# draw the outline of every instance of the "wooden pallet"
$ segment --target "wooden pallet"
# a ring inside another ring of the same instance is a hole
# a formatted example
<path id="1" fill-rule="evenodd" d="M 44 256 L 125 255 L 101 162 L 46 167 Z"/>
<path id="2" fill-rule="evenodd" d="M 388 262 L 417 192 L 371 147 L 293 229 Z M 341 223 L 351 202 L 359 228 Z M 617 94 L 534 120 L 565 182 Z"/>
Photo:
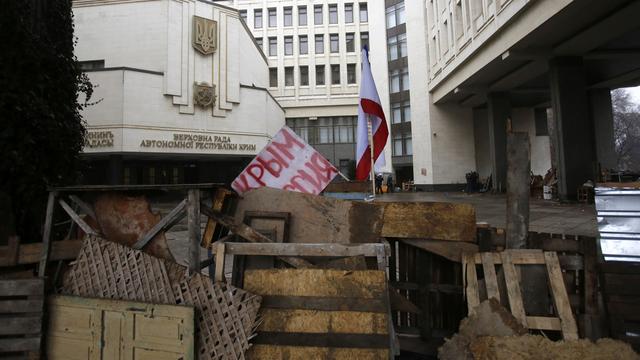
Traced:
<path id="1" fill-rule="evenodd" d="M 578 335 L 576 323 L 572 313 L 557 254 L 553 252 L 544 252 L 540 250 L 508 250 L 501 252 L 487 252 L 463 255 L 464 277 L 468 310 L 471 315 L 480 302 L 479 284 L 475 265 L 481 265 L 484 276 L 487 297 L 501 300 L 495 266 L 502 265 L 508 298 L 508 304 L 514 317 L 529 329 L 561 331 L 565 340 L 577 339 Z M 548 280 L 557 316 L 553 317 L 537 316 L 526 316 L 520 285 L 520 277 L 515 265 L 546 265 Z"/>
<path id="2" fill-rule="evenodd" d="M 43 308 L 44 282 L 43 278 L 31 278 L 33 279 L 0 280 L 0 315 L 1 319 L 0 324 L 0 358 L 15 356 L 17 358 L 37 358 L 40 351 Z"/>

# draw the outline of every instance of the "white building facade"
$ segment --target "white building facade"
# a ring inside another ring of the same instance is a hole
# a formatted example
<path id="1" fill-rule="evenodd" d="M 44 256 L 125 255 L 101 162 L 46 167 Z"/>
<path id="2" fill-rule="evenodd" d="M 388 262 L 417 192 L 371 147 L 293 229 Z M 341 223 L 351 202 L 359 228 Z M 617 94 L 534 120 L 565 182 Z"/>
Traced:
<path id="1" fill-rule="evenodd" d="M 285 109 L 287 124 L 346 174 L 353 174 L 355 167 L 355 136 L 360 78 L 361 50 L 365 45 L 370 46 L 370 57 L 376 83 L 386 85 L 386 63 L 383 44 L 372 40 L 384 36 L 384 29 L 371 29 L 371 23 L 384 21 L 384 8 L 377 6 L 372 9 L 367 1 L 361 0 L 234 0 L 227 3 L 237 8 L 269 61 L 269 90 Z M 387 91 L 379 86 L 384 109 L 388 113 Z M 390 152 L 386 151 L 387 163 L 390 169 Z"/>
<path id="2" fill-rule="evenodd" d="M 236 10 L 219 4 L 192 0 L 164 0 L 148 1 L 76 0 L 73 7 L 75 31 L 77 37 L 76 56 L 94 85 L 93 104 L 84 109 L 82 115 L 87 122 L 88 138 L 83 154 L 92 168 L 86 172 L 87 183 L 116 183 L 135 184 L 209 182 L 229 182 L 285 123 L 284 111 L 269 92 L 269 70 L 266 59 Z"/>

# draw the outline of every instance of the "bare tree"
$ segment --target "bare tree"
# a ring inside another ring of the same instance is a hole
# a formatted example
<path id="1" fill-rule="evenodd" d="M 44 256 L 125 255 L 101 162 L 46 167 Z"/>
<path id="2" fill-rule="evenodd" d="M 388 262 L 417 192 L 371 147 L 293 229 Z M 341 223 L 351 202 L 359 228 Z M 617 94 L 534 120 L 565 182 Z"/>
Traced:
<path id="1" fill-rule="evenodd" d="M 613 109 L 614 131 L 614 135 L 618 167 L 621 170 L 629 170 L 636 171 L 640 169 L 640 105 L 634 103 L 631 99 L 629 92 L 624 89 L 616 89 L 611 92 Z"/>

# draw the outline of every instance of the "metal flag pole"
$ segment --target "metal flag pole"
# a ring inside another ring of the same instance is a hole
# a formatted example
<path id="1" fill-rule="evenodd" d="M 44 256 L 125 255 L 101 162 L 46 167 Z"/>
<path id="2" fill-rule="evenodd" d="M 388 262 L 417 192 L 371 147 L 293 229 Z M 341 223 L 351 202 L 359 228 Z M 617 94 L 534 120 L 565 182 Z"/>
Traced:
<path id="1" fill-rule="evenodd" d="M 375 167 L 374 169 L 375 162 L 374 158 L 373 135 L 373 124 L 371 116 L 367 114 L 367 120 L 368 136 L 370 148 L 371 167 L 370 171 L 371 175 L 372 189 L 372 195 L 374 199 L 376 195 L 375 174 Z"/>

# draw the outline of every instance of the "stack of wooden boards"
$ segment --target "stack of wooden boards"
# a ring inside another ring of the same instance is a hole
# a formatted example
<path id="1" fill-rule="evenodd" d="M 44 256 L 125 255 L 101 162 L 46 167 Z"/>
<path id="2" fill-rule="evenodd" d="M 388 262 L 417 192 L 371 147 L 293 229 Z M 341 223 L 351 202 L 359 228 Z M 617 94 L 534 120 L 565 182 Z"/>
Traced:
<path id="1" fill-rule="evenodd" d="M 7 356 L 7 353 L 13 353 L 14 356 L 27 354 L 31 358 L 39 358 L 43 312 L 44 286 L 44 280 L 40 278 L 27 279 L 0 280 L 0 357 Z"/>
<path id="2" fill-rule="evenodd" d="M 262 312 L 262 322 L 258 329 L 258 334 L 247 356 L 253 359 L 381 359 L 390 359 L 390 326 L 385 272 L 377 270 L 348 271 L 315 269 L 271 269 L 269 270 L 247 270 L 244 281 L 245 289 L 263 297 Z"/>

